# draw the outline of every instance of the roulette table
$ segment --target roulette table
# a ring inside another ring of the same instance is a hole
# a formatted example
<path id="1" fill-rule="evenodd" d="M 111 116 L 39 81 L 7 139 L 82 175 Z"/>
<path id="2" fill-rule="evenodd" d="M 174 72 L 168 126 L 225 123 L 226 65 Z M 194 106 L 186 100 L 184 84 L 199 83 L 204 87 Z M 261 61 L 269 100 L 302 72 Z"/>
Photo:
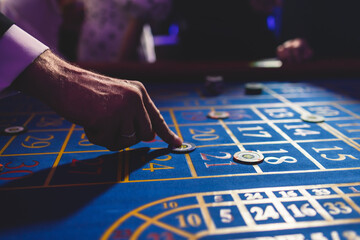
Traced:
<path id="1" fill-rule="evenodd" d="M 20 94 L 0 100 L 1 128 L 21 125 L 27 128 L 26 132 L 16 135 L 0 135 L 0 162 L 5 168 L 0 174 L 0 206 L 1 212 L 0 239 L 142 239 L 161 240 L 184 239 L 305 239 L 319 240 L 332 239 L 360 239 L 360 108 L 358 79 L 327 79 L 319 81 L 275 81 L 263 81 L 263 92 L 258 95 L 245 95 L 244 83 L 235 81 L 225 82 L 222 94 L 211 97 L 203 96 L 203 84 L 196 81 L 183 84 L 167 83 L 144 84 L 171 129 L 186 141 L 197 145 L 196 150 L 185 154 L 172 153 L 158 136 L 153 141 L 141 143 L 117 152 L 111 152 L 88 141 L 82 128 L 63 119 L 46 106 L 32 98 Z M 254 165 L 241 164 L 233 160 L 233 153 L 245 150 L 255 151 L 264 155 L 264 162 Z M 318 123 L 303 122 L 300 117 L 304 112 L 323 116 L 326 121 Z M 225 119 L 211 119 L 207 117 L 208 111 L 226 111 L 230 116 Z"/>

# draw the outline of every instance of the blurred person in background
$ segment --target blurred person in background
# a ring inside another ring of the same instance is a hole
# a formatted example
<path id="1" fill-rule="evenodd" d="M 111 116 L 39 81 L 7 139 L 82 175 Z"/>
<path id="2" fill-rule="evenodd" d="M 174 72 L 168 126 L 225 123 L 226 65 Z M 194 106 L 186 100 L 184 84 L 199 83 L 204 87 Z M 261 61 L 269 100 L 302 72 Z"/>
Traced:
<path id="1" fill-rule="evenodd" d="M 285 0 L 283 5 L 282 24 L 282 34 L 281 39 L 286 42 L 277 48 L 277 54 L 280 59 L 287 63 L 297 63 L 312 59 L 350 58 L 356 58 L 360 57 L 360 48 L 358 48 L 360 41 L 360 32 L 357 27 L 360 22 L 360 15 L 357 13 L 360 8 L 360 1 L 356 0 L 347 0 L 343 1 L 337 0 Z"/>
<path id="2" fill-rule="evenodd" d="M 223 2 L 212 0 L 199 0 L 195 1 L 185 0 L 176 0 L 174 8 L 179 19 L 180 31 L 180 43 L 184 59 L 191 60 L 253 60 L 261 58 L 275 57 L 275 50 L 278 44 L 274 35 L 268 28 L 267 22 L 267 18 L 274 8 L 281 6 L 281 0 L 228 0 Z"/>
<path id="3" fill-rule="evenodd" d="M 180 28 L 180 45 L 183 53 L 182 58 L 188 60 L 254 60 L 277 57 L 285 63 L 296 64 L 312 59 L 327 58 L 352 58 L 360 56 L 360 50 L 357 46 L 360 42 L 360 33 L 357 29 L 357 25 L 360 21 L 360 16 L 357 12 L 360 7 L 360 0 L 348 0 L 344 1 L 336 0 L 249 0 L 242 1 L 230 0 L 223 2 L 212 0 L 200 0 L 196 1 L 182 0 L 174 0 L 176 12 Z M 276 36 L 270 30 L 267 22 L 269 15 L 273 14 L 274 8 L 281 11 L 279 24 L 280 36 Z"/>
<path id="4" fill-rule="evenodd" d="M 255 60 L 277 56 L 281 60 L 286 63 L 300 63 L 310 59 L 327 58 L 351 58 L 360 56 L 360 50 L 356 47 L 360 41 L 360 33 L 355 26 L 360 20 L 360 16 L 356 12 L 360 5 L 360 0 L 319 0 L 315 1 L 307 0 L 229 0 L 222 2 L 211 0 L 101 0 L 0 0 L 0 11 L 15 21 L 19 26 L 44 43 L 54 52 L 71 61 L 94 62 L 117 62 L 123 60 L 139 60 L 138 48 L 144 24 L 166 19 L 172 9 L 172 13 L 179 23 L 180 28 L 179 35 L 180 39 L 179 46 L 181 55 L 177 59 L 186 60 Z M 274 9 L 282 8 L 281 35 L 279 39 L 268 27 L 268 17 Z"/>
<path id="5" fill-rule="evenodd" d="M 171 0 L 88 0 L 84 1 L 85 9 L 85 18 L 80 39 L 78 54 L 78 61 L 89 62 L 117 62 L 123 60 L 138 60 L 138 55 L 137 50 L 140 42 L 140 38 L 144 24 L 165 19 L 171 10 Z"/>

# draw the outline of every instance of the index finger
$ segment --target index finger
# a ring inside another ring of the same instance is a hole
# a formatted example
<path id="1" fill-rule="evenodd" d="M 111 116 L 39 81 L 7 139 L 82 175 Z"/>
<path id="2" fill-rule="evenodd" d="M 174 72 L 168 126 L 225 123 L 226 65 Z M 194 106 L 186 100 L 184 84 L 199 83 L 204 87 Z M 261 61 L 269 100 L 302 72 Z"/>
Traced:
<path id="1" fill-rule="evenodd" d="M 170 130 L 163 117 L 160 113 L 160 112 L 155 105 L 146 91 L 143 92 L 143 99 L 145 107 L 147 110 L 153 126 L 153 128 L 156 134 L 163 140 L 167 143 L 172 146 L 177 147 L 181 146 L 183 141 L 175 133 Z"/>

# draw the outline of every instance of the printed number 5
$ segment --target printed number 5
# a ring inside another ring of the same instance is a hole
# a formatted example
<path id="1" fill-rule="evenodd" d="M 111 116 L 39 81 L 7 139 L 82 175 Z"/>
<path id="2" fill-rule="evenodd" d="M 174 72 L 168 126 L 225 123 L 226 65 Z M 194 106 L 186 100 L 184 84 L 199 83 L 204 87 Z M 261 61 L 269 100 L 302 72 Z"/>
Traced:
<path id="1" fill-rule="evenodd" d="M 325 155 L 327 154 L 321 154 L 321 158 L 322 157 L 328 160 L 335 161 L 341 161 L 345 160 L 348 157 L 355 160 L 357 160 L 359 159 L 353 156 L 354 155 L 342 154 L 338 154 L 339 158 L 329 158 Z"/>
<path id="2" fill-rule="evenodd" d="M 233 221 L 233 217 L 231 213 L 231 209 L 221 209 L 220 212 L 221 221 L 224 223 L 229 223 Z"/>

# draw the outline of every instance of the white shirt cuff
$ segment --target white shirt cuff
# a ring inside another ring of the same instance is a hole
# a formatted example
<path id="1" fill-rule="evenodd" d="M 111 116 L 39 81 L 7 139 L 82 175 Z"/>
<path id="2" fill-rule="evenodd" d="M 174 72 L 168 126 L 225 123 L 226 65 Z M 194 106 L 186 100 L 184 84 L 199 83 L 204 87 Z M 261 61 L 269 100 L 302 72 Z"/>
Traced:
<path id="1" fill-rule="evenodd" d="M 48 47 L 24 31 L 16 25 L 12 25 L 5 33 L 1 39 L 0 37 L 0 97 L 7 92 L 6 90 L 11 84 L 20 74 L 25 68 L 29 65 L 41 54 L 48 49 Z"/>

